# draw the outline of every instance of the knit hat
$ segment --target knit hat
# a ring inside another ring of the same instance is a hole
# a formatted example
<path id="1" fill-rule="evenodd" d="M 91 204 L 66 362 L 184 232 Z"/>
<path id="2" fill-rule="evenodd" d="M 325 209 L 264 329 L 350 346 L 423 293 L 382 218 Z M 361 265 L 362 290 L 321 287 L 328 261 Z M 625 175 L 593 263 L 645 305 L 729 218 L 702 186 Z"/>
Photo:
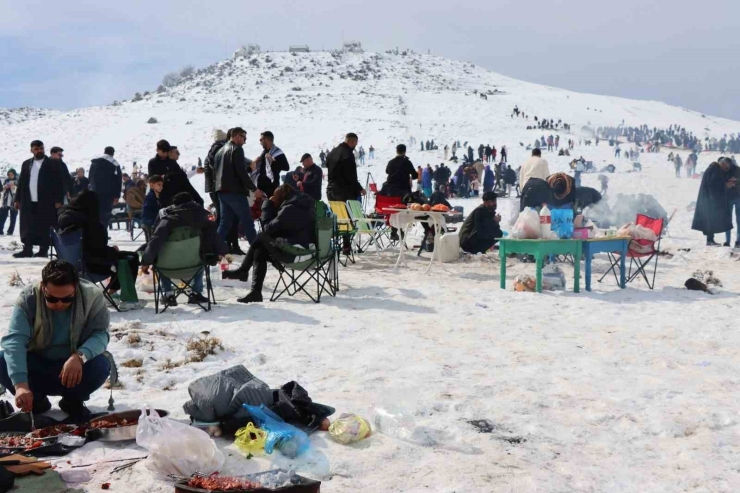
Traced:
<path id="1" fill-rule="evenodd" d="M 214 129 L 213 133 L 213 137 L 214 141 L 226 140 L 227 138 L 226 132 L 220 129 Z"/>

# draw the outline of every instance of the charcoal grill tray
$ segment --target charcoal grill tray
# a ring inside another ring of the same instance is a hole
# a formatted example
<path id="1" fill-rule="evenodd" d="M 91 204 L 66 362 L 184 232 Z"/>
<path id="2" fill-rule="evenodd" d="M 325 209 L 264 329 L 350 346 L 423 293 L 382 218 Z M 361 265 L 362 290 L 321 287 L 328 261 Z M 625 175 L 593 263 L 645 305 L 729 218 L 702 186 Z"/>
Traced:
<path id="1" fill-rule="evenodd" d="M 249 490 L 231 490 L 227 492 L 220 490 L 208 490 L 192 487 L 187 485 L 187 481 L 181 481 L 175 484 L 175 493 L 320 493 L 321 481 L 312 480 L 295 474 L 292 479 L 298 483 L 275 489 L 271 489 L 262 487 Z M 239 479 L 243 479 L 253 481 L 260 482 L 260 477 L 268 474 L 272 474 L 278 472 L 287 472 L 283 470 L 274 470 L 243 476 L 239 476 Z"/>

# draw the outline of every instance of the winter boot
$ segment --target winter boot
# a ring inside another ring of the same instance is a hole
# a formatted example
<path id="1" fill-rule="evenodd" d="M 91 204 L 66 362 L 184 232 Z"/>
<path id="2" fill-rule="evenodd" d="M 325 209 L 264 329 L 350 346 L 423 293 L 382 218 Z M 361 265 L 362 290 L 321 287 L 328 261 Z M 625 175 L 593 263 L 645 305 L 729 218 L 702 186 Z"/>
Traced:
<path id="1" fill-rule="evenodd" d="M 44 248 L 42 247 L 37 253 L 33 255 L 33 257 L 38 258 L 44 258 L 48 257 L 48 247 Z"/>
<path id="2" fill-rule="evenodd" d="M 267 263 L 256 262 L 253 268 L 252 288 L 249 294 L 242 298 L 236 300 L 241 303 L 250 303 L 261 302 L 263 301 L 262 292 L 263 283 L 267 268 Z"/>
<path id="3" fill-rule="evenodd" d="M 24 246 L 24 248 L 20 251 L 13 254 L 14 259 L 15 258 L 29 258 L 33 257 L 33 253 L 32 248 L 29 248 Z"/>
<path id="4" fill-rule="evenodd" d="M 222 272 L 222 280 L 238 280 L 242 282 L 247 282 L 249 278 L 249 270 L 241 267 L 235 270 L 227 270 Z"/>

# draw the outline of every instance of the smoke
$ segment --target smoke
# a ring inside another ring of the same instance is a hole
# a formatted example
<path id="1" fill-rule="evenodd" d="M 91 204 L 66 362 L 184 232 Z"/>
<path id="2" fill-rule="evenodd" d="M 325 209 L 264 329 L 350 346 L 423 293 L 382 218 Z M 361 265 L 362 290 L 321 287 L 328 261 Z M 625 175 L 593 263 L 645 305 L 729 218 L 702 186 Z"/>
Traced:
<path id="1" fill-rule="evenodd" d="M 665 210 L 658 202 L 653 195 L 645 194 L 630 195 L 622 194 L 617 194 L 613 206 L 609 205 L 608 200 L 603 200 L 596 204 L 589 207 L 584 210 L 584 216 L 595 223 L 599 228 L 620 227 L 627 223 L 635 221 L 637 214 L 643 214 L 656 219 L 667 218 L 667 214 Z"/>

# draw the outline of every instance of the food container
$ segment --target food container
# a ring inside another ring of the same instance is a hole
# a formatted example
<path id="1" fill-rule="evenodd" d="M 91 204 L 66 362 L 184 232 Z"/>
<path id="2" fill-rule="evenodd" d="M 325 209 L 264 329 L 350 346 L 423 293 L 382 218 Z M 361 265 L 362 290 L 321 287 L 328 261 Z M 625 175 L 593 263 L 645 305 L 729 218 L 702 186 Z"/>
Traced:
<path id="1" fill-rule="evenodd" d="M 248 490 L 229 490 L 227 493 L 320 493 L 320 488 L 321 482 L 306 478 L 293 473 L 290 478 L 292 484 L 275 488 L 271 488 L 264 486 Z M 269 483 L 266 479 L 277 474 L 291 474 L 287 471 L 278 469 L 244 476 L 238 478 L 269 485 Z M 223 493 L 218 490 L 207 490 L 188 486 L 188 480 L 183 480 L 175 484 L 175 493 Z"/>
<path id="2" fill-rule="evenodd" d="M 107 442 L 135 440 L 138 421 L 142 411 L 136 410 L 114 413 L 94 419 L 90 421 L 90 428 L 87 432 L 87 438 Z M 124 420 L 132 424 L 110 428 L 93 428 L 92 425 L 103 420 L 107 421 L 120 422 Z M 162 418 L 170 414 L 164 410 L 157 409 L 156 411 Z"/>

